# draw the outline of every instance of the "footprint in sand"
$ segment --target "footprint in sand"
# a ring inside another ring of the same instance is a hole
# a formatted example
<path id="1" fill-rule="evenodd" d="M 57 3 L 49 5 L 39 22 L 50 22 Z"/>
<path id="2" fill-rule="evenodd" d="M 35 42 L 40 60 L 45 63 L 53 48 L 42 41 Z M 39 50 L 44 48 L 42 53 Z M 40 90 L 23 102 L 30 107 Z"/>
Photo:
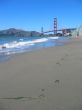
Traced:
<path id="1" fill-rule="evenodd" d="M 62 88 L 62 82 L 58 79 L 54 81 L 55 86 L 59 88 Z"/>
<path id="2" fill-rule="evenodd" d="M 61 61 L 64 61 L 66 59 L 62 58 L 61 57 Z"/>
<path id="3" fill-rule="evenodd" d="M 60 62 L 56 62 L 57 65 L 61 66 L 61 63 Z"/>
<path id="4" fill-rule="evenodd" d="M 46 89 L 41 89 L 42 92 L 46 91 L 44 90 Z"/>
<path id="5" fill-rule="evenodd" d="M 61 81 L 57 79 L 57 80 L 54 81 L 55 85 L 56 86 L 61 87 L 62 86 L 60 82 Z"/>
<path id="6" fill-rule="evenodd" d="M 65 56 L 70 56 L 67 54 L 65 54 Z"/>
<path id="7" fill-rule="evenodd" d="M 59 85 L 60 81 L 61 80 L 55 80 L 54 83 L 58 83 Z"/>
<path id="8" fill-rule="evenodd" d="M 61 66 L 61 64 L 59 60 L 58 62 L 55 63 L 60 66 Z M 60 60 L 63 61 L 66 59 L 62 57 Z M 65 57 L 68 57 L 70 55 L 66 54 L 65 53 Z"/>
<path id="9" fill-rule="evenodd" d="M 45 98 L 45 93 L 44 95 L 43 93 L 38 96 L 40 98 Z"/>

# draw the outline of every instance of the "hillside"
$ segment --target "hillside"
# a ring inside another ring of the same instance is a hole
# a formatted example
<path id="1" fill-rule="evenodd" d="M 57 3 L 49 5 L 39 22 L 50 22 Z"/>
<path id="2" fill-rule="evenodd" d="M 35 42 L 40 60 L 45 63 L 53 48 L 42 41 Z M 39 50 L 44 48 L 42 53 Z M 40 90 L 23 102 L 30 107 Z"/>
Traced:
<path id="1" fill-rule="evenodd" d="M 42 35 L 38 32 L 34 31 L 26 31 L 18 29 L 12 28 L 4 30 L 2 30 L 0 32 L 0 36 L 22 36 L 26 37 L 33 36 L 38 36 Z"/>

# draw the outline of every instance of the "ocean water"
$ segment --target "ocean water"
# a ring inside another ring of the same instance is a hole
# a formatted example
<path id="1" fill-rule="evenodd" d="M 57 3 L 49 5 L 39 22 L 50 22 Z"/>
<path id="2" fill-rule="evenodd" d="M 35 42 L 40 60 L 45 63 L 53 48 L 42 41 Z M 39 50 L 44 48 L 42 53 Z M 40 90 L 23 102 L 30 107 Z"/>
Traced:
<path id="1" fill-rule="evenodd" d="M 7 60 L 8 59 L 13 55 L 16 55 L 18 53 L 28 52 L 33 50 L 35 49 L 46 48 L 55 46 L 59 46 L 64 45 L 64 43 L 68 41 L 69 38 L 63 37 L 24 37 L 10 36 L 4 36 L 0 37 L 0 62 L 3 61 Z"/>

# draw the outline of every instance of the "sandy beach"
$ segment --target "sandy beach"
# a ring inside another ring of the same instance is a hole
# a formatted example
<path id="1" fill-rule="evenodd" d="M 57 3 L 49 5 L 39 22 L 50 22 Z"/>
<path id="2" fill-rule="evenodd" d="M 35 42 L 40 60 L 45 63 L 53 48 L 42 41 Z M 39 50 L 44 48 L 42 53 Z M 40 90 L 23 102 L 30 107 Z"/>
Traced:
<path id="1" fill-rule="evenodd" d="M 0 110 L 82 110 L 82 39 L 80 38 L 78 39 L 71 39 L 71 40 L 68 44 L 61 46 L 54 47 L 50 48 L 42 49 L 20 55 L 18 55 L 8 61 L 0 63 Z"/>

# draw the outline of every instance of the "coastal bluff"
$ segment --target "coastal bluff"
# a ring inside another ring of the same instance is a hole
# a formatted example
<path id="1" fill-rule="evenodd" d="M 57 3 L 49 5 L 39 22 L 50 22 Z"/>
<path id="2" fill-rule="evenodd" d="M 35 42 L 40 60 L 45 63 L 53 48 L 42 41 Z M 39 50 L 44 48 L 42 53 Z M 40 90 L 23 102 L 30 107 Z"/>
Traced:
<path id="1" fill-rule="evenodd" d="M 23 37 L 24 35 L 24 37 L 35 36 L 40 36 L 41 34 L 41 33 L 34 31 L 28 31 L 22 30 L 20 29 L 11 28 L 4 30 L 0 30 L 0 36 L 19 36 Z"/>

